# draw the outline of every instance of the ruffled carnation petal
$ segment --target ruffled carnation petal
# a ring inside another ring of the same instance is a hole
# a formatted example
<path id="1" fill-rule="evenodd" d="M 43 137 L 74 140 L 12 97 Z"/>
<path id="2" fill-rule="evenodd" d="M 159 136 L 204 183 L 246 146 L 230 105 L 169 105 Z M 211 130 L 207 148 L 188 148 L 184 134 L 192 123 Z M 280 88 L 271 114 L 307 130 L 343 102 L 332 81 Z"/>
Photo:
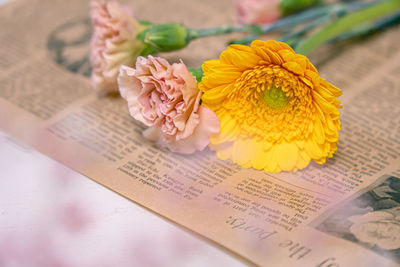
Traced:
<path id="1" fill-rule="evenodd" d="M 127 100 L 130 113 L 134 118 L 151 127 L 142 133 L 146 138 L 156 141 L 159 146 L 165 147 L 174 152 L 187 154 L 195 152 L 197 150 L 203 150 L 209 143 L 210 135 L 218 133 L 219 129 L 219 120 L 215 113 L 208 108 L 200 105 L 201 92 L 197 87 L 197 82 L 182 62 L 171 65 L 164 59 L 159 57 L 148 56 L 147 58 L 139 57 L 136 63 L 136 69 L 125 66 L 121 67 L 118 79 L 120 92 L 122 97 Z"/>
<path id="2" fill-rule="evenodd" d="M 127 101 L 128 105 L 128 109 L 132 117 L 141 122 L 149 126 L 153 124 L 153 122 L 146 119 L 143 115 L 141 106 L 139 104 L 139 99 L 142 88 L 140 82 L 135 75 L 135 69 L 122 65 L 120 68 L 120 73 L 118 77 L 119 90 L 122 97 Z"/>
<path id="3" fill-rule="evenodd" d="M 92 67 L 92 72 L 91 79 L 93 88 L 101 93 L 118 92 L 117 78 L 120 65 L 133 65 L 137 56 L 139 56 L 144 48 L 144 44 L 137 40 L 136 36 L 144 27 L 137 22 L 132 16 L 132 10 L 122 6 L 116 1 L 105 2 L 101 0 L 93 0 L 90 2 L 91 10 L 90 15 L 94 30 L 91 40 L 91 48 L 90 59 Z"/>
<path id="4" fill-rule="evenodd" d="M 185 139 L 181 139 L 175 142 L 168 143 L 164 144 L 172 151 L 184 154 L 191 154 L 197 150 L 202 151 L 209 143 L 210 135 L 218 133 L 219 129 L 219 120 L 215 113 L 209 109 L 201 105 L 198 112 L 200 120 L 192 135 Z"/>

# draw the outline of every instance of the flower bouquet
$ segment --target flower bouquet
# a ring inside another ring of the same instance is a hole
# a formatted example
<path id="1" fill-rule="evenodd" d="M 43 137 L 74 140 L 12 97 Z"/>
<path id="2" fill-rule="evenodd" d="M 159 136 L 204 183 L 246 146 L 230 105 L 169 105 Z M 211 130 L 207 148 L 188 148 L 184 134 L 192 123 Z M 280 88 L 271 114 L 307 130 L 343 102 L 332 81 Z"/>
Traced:
<path id="1" fill-rule="evenodd" d="M 192 29 L 178 23 L 156 24 L 135 19 L 131 10 L 114 1 L 108 2 L 93 0 L 91 4 L 91 20 L 94 28 L 91 44 L 92 84 L 95 89 L 103 96 L 110 93 L 119 94 L 125 99 L 131 116 L 148 127 L 142 135 L 175 153 L 190 154 L 209 146 L 221 160 L 231 160 L 242 167 L 274 172 L 287 171 L 294 172 L 307 166 L 311 160 L 322 165 L 337 149 L 340 126 L 339 115 L 341 90 L 320 77 L 317 70 L 305 55 L 322 45 L 360 36 L 386 27 L 399 20 L 400 0 L 341 3 L 324 3 L 320 1 L 236 1 L 238 23 L 248 23 L 204 29 Z M 155 54 L 183 49 L 192 41 L 209 36 L 228 34 L 241 31 L 244 35 L 241 39 L 232 40 L 226 50 L 218 58 L 205 61 L 200 68 L 188 68 L 182 61 L 172 64 Z M 272 40 L 262 41 L 264 35 L 273 31 L 281 36 L 279 41 Z"/>

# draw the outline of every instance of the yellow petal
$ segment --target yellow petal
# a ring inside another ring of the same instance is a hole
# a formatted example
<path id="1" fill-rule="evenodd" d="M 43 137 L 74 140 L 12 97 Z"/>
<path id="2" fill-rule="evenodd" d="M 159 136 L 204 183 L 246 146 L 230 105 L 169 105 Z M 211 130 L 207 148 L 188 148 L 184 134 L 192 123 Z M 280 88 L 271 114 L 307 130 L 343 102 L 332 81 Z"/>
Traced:
<path id="1" fill-rule="evenodd" d="M 322 123 L 324 123 L 325 125 L 326 121 L 325 116 L 319 105 L 315 105 L 317 111 L 320 119 L 321 119 Z"/>
<path id="2" fill-rule="evenodd" d="M 326 141 L 333 143 L 339 142 L 338 141 L 339 135 L 337 131 L 332 134 L 327 134 L 325 135 L 326 139 Z"/>
<path id="3" fill-rule="evenodd" d="M 272 50 L 275 51 L 284 50 L 288 50 L 294 53 L 294 51 L 290 46 L 283 42 L 278 42 L 274 40 L 263 41 L 259 40 L 256 40 L 251 43 L 251 47 L 268 47 Z"/>
<path id="4" fill-rule="evenodd" d="M 279 165 L 276 165 L 275 168 L 270 171 L 272 173 L 278 173 L 282 171 L 279 167 Z"/>
<path id="5" fill-rule="evenodd" d="M 320 105 L 321 109 L 327 111 L 327 113 L 331 113 L 334 117 L 339 117 L 339 113 L 340 114 L 336 106 L 332 104 L 327 101 L 319 94 L 314 90 L 315 91 L 312 91 L 313 98 L 315 99 L 316 103 L 316 104 Z"/>
<path id="6" fill-rule="evenodd" d="M 219 59 L 214 59 L 212 60 L 208 60 L 203 63 L 202 66 L 201 65 L 203 71 L 206 72 L 213 68 L 213 67 L 218 66 L 221 64 Z"/>
<path id="7" fill-rule="evenodd" d="M 307 69 L 307 64 L 308 66 L 309 61 L 305 56 L 298 54 L 296 54 L 293 61 L 294 61 L 299 64 L 304 71 Z"/>
<path id="8" fill-rule="evenodd" d="M 233 143 L 231 142 L 226 142 L 223 147 L 219 147 L 217 151 L 216 152 L 217 157 L 222 160 L 232 159 Z M 213 148 L 210 144 L 210 148 L 213 149 Z"/>
<path id="9" fill-rule="evenodd" d="M 233 132 L 236 132 L 237 125 L 235 120 L 231 117 L 229 113 L 225 112 L 226 113 L 222 113 L 219 117 L 220 117 L 220 134 L 225 134 Z"/>
<path id="10" fill-rule="evenodd" d="M 323 126 L 319 117 L 317 116 L 314 122 L 313 133 L 313 138 L 316 143 L 321 144 L 325 143 L 325 132 Z"/>
<path id="11" fill-rule="evenodd" d="M 314 159 L 315 162 L 319 164 L 324 164 L 326 161 L 326 157 L 325 157 L 318 159 Z"/>
<path id="12" fill-rule="evenodd" d="M 262 49 L 265 51 L 265 52 L 269 57 L 271 61 L 274 65 L 281 65 L 283 62 L 279 55 L 275 52 L 267 48 Z"/>
<path id="13" fill-rule="evenodd" d="M 253 53 L 242 51 L 238 51 L 232 47 L 228 47 L 225 51 L 221 53 L 220 59 L 222 63 L 231 64 L 235 65 L 235 66 L 239 67 L 240 70 L 243 70 L 247 68 L 251 68 L 258 64 L 258 63 L 261 59 L 259 56 Z"/>
<path id="14" fill-rule="evenodd" d="M 223 101 L 228 93 L 230 92 L 233 85 L 231 84 L 225 84 L 218 86 L 211 89 L 205 92 L 201 98 L 205 105 L 206 104 L 207 105 L 211 103 L 216 102 L 217 104 L 221 104 L 221 101 Z"/>
<path id="15" fill-rule="evenodd" d="M 311 159 L 307 153 L 303 150 L 299 150 L 299 157 L 298 155 L 296 166 L 298 169 L 302 169 L 306 167 L 309 163 Z"/>
<path id="16" fill-rule="evenodd" d="M 287 69 L 287 70 L 292 72 L 298 75 L 304 75 L 304 70 L 301 66 L 301 65 L 296 62 L 292 61 L 293 62 L 287 62 L 282 64 L 283 67 Z"/>
<path id="17" fill-rule="evenodd" d="M 222 114 L 217 114 L 220 120 L 220 132 L 217 134 L 211 136 L 209 141 L 213 144 L 220 144 L 226 142 L 235 140 L 239 133 L 239 129 L 237 124 L 236 123 L 236 122 L 229 114 L 225 113 L 220 113 Z"/>
<path id="18" fill-rule="evenodd" d="M 333 116 L 326 116 L 325 119 L 326 117 L 325 131 L 330 135 L 331 135 L 337 132 L 340 129 L 337 129 L 337 128 L 332 117 Z"/>
<path id="19" fill-rule="evenodd" d="M 308 60 L 307 69 L 308 70 L 309 70 L 315 73 L 319 76 L 318 72 L 314 65 L 312 65 Z"/>
<path id="20" fill-rule="evenodd" d="M 320 81 L 321 84 L 326 88 L 336 97 L 338 97 L 342 95 L 342 91 L 336 87 L 329 83 L 324 79 L 321 78 Z"/>
<path id="21" fill-rule="evenodd" d="M 237 44 L 233 44 L 229 46 L 231 48 L 237 50 L 246 52 L 253 53 L 253 51 L 251 47 L 246 45 Z"/>
<path id="22" fill-rule="evenodd" d="M 321 84 L 321 86 L 317 87 L 316 88 L 316 89 L 320 95 L 324 98 L 329 102 L 335 105 L 336 107 L 339 103 L 340 105 L 340 101 L 326 88 Z"/>
<path id="23" fill-rule="evenodd" d="M 217 71 L 213 71 L 210 75 L 204 76 L 201 83 L 200 82 L 200 87 L 199 89 L 203 91 L 207 91 L 207 88 L 212 88 L 219 85 L 224 84 L 231 83 L 237 79 L 242 74 L 238 71 L 233 71 L 226 69 L 225 69 Z"/>
<path id="24" fill-rule="evenodd" d="M 285 143 L 287 142 L 276 145 L 277 146 L 275 150 L 279 165 L 282 170 L 287 171 L 291 171 L 296 166 L 298 155 L 298 148 L 296 144 L 294 143 Z"/>
<path id="25" fill-rule="evenodd" d="M 242 166 L 242 167 L 251 161 L 252 156 L 253 157 L 255 150 L 254 152 L 254 148 L 252 145 L 252 140 L 250 139 L 238 139 L 240 140 L 235 140 L 233 147 L 233 161 L 238 164 Z"/>
<path id="26" fill-rule="evenodd" d="M 304 73 L 305 77 L 311 81 L 314 85 L 315 86 L 320 86 L 320 79 L 317 72 L 315 72 L 310 70 L 306 70 Z"/>
<path id="27" fill-rule="evenodd" d="M 270 62 L 271 64 L 271 60 L 269 56 L 265 51 L 265 50 L 259 47 L 253 47 L 254 50 L 257 55 L 261 57 L 264 62 L 262 63 L 265 65 L 269 64 Z"/>
<path id="28" fill-rule="evenodd" d="M 308 79 L 305 77 L 301 76 L 299 77 L 302 82 L 306 84 L 306 85 L 312 89 L 314 89 L 314 84 Z"/>
<path id="29" fill-rule="evenodd" d="M 279 168 L 276 156 L 275 155 L 275 146 L 272 146 L 267 152 L 266 150 L 266 155 L 265 160 L 266 164 L 264 168 L 265 171 L 270 172 L 275 172 L 279 171 Z"/>
<path id="30" fill-rule="evenodd" d="M 313 159 L 318 159 L 322 157 L 323 157 L 323 151 L 321 147 L 311 138 L 309 138 L 305 143 L 305 150 L 309 156 Z"/>
<path id="31" fill-rule="evenodd" d="M 294 53 L 289 50 L 285 50 L 287 49 L 283 50 L 279 50 L 278 52 L 282 59 L 286 62 L 294 61 L 293 60 L 295 56 Z"/>
<path id="32" fill-rule="evenodd" d="M 253 146 L 254 154 L 251 161 L 254 168 L 259 170 L 264 169 L 265 166 L 267 162 L 266 163 L 267 155 L 267 151 L 270 147 L 270 143 L 263 144 L 265 143 L 261 142 L 258 142 L 254 140 L 253 139 L 253 143 L 251 145 Z"/>
<path id="33" fill-rule="evenodd" d="M 295 142 L 297 146 L 301 149 L 303 149 L 305 145 L 305 141 L 303 140 L 296 140 Z"/>

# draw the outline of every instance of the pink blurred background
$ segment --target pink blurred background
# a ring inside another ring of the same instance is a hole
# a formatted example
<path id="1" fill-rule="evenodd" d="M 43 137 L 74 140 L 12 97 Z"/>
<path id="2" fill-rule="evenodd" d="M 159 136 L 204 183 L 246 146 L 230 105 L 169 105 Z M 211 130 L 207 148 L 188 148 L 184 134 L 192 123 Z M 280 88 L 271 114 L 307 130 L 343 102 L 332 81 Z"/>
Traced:
<path id="1" fill-rule="evenodd" d="M 113 266 L 244 266 L 245 264 L 218 248 L 195 236 L 81 175 L 20 143 L 13 138 L 0 131 L 0 267 L 31 267 Z"/>

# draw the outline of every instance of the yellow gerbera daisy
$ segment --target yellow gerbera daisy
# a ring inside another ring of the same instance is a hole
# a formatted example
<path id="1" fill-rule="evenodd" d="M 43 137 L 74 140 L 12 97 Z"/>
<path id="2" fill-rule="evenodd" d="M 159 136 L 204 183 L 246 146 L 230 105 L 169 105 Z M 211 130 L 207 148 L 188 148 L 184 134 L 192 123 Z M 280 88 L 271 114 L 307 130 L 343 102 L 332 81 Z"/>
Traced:
<path id="1" fill-rule="evenodd" d="M 231 45 L 221 54 L 219 59 L 206 61 L 202 66 L 204 73 L 199 89 L 204 92 L 202 97 L 203 105 L 214 111 L 220 120 L 220 133 L 212 136 L 210 145 L 211 149 L 216 150 L 217 156 L 222 159 L 229 159 L 245 168 L 263 169 L 268 172 L 291 171 L 296 171 L 307 166 L 311 159 L 320 164 L 324 163 L 327 157 L 331 157 L 337 148 L 338 138 L 338 131 L 340 127 L 339 115 L 340 101 L 336 98 L 341 95 L 341 91 L 320 77 L 316 69 L 305 56 L 296 53 L 285 43 L 273 41 L 257 41 L 252 42 L 251 46 L 237 45 Z"/>

